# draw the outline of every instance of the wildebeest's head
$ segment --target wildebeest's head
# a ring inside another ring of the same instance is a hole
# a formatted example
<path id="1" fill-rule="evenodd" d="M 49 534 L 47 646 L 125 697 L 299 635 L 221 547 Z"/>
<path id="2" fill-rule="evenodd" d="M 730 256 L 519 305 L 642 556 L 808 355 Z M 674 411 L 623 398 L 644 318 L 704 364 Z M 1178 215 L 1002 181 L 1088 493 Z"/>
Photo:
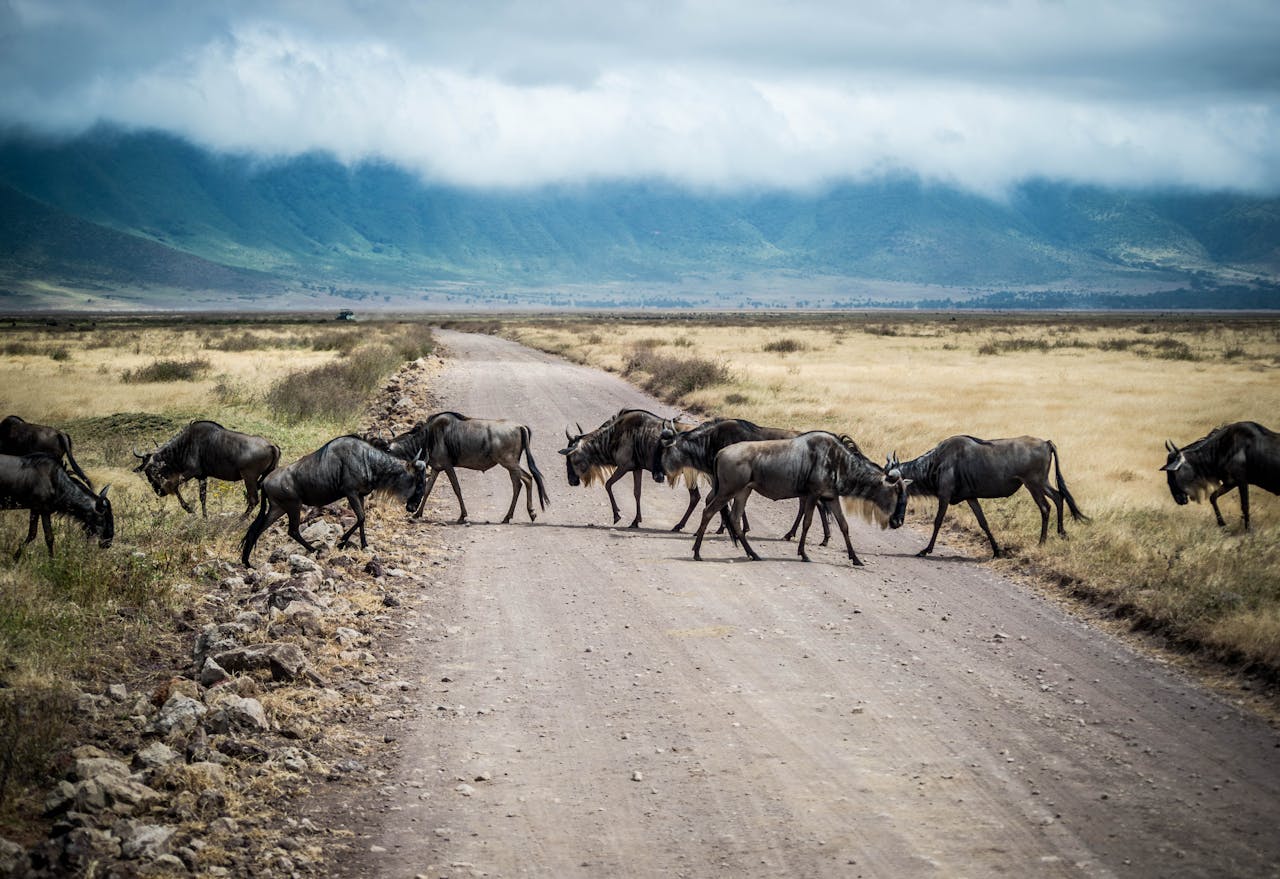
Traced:
<path id="1" fill-rule="evenodd" d="M 427 472 L 427 465 L 422 459 L 421 451 L 418 457 L 407 465 L 411 472 L 415 474 L 414 488 L 406 503 L 406 510 L 411 513 L 415 513 L 424 501 Z"/>
<path id="2" fill-rule="evenodd" d="M 106 485 L 95 495 L 93 513 L 82 521 L 86 534 L 97 537 L 100 548 L 107 548 L 111 546 L 114 536 L 114 521 L 112 507 L 107 495 L 110 486 Z"/>
<path id="3" fill-rule="evenodd" d="M 673 487 L 679 483 L 679 476 L 683 473 L 689 486 L 696 484 L 697 472 L 691 472 L 688 457 L 681 448 L 678 439 L 680 432 L 674 420 L 666 420 L 658 436 L 650 469 L 655 481 L 662 482 L 669 479 Z"/>
<path id="4" fill-rule="evenodd" d="M 174 493 L 182 481 L 180 472 L 169 467 L 165 458 L 158 452 L 152 452 L 140 454 L 135 451 L 133 455 L 141 461 L 133 472 L 141 472 L 149 483 L 156 495 L 162 497 Z"/>
<path id="5" fill-rule="evenodd" d="M 579 432 L 575 435 L 571 434 L 566 427 L 567 446 L 558 452 L 566 457 L 567 478 L 570 485 L 574 487 L 581 485 L 585 481 L 590 482 L 590 476 L 592 468 L 582 447 L 582 440 L 584 436 L 580 425 L 576 425 Z"/>
<path id="6" fill-rule="evenodd" d="M 907 508 L 908 490 L 911 480 L 903 478 L 898 468 L 896 458 L 890 462 L 894 465 L 887 469 L 885 477 L 885 484 L 896 492 L 896 499 L 889 520 L 889 527 L 895 530 L 903 525 Z"/>
<path id="7" fill-rule="evenodd" d="M 1166 473 L 1171 494 L 1177 505 L 1185 505 L 1191 500 L 1199 501 L 1218 483 L 1214 479 L 1198 472 L 1195 466 L 1187 457 L 1185 453 L 1167 439 L 1166 444 L 1168 455 L 1166 463 L 1159 469 Z"/>

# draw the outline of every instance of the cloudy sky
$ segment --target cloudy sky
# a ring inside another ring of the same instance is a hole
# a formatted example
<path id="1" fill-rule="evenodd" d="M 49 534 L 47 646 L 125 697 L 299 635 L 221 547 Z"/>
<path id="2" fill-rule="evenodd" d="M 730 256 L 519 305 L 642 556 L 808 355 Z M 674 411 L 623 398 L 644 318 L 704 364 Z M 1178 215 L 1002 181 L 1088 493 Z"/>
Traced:
<path id="1" fill-rule="evenodd" d="M 1280 193 L 1280 3 L 1275 0 L 1008 0 L 1001 2 L 786 0 L 579 0 L 423 0 L 0 0 L 0 123 L 71 135 L 99 122 L 171 131 L 212 149 L 274 158 L 323 149 L 346 161 L 390 160 L 435 181 L 502 186 L 610 178 L 659 177 L 699 186 L 806 186 L 904 171 L 990 193 L 1032 177 L 1127 185 L 1167 185 Z"/>

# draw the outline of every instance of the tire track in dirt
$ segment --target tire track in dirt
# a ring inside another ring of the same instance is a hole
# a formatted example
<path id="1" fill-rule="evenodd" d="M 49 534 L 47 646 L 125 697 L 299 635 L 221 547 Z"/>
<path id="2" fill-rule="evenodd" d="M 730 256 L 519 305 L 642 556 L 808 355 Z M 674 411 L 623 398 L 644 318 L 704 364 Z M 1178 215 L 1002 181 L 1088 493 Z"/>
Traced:
<path id="1" fill-rule="evenodd" d="M 790 875 L 1270 876 L 1280 863 L 1278 737 L 1267 725 L 978 564 L 942 550 L 931 560 L 913 558 L 922 536 L 852 523 L 854 544 L 869 566 L 851 569 L 839 548 L 816 549 L 808 566 L 794 559 L 794 545 L 763 537 L 784 532 L 795 507 L 753 499 L 752 516 L 764 562 L 749 563 L 722 538 L 708 539 L 702 564 L 691 561 L 691 537 L 662 531 L 682 513 L 685 495 L 645 481 L 643 529 L 612 528 L 602 489 L 569 489 L 557 450 L 565 424 L 593 427 L 625 405 L 672 412 L 612 375 L 572 365 L 494 337 L 440 332 L 451 358 L 434 391 L 441 406 L 477 416 L 526 421 L 554 503 L 535 524 L 496 525 L 510 498 L 505 471 L 459 473 L 475 525 L 454 526 L 457 505 L 442 479 L 422 521 L 387 524 L 383 541 L 435 547 L 438 577 L 409 617 L 395 658 L 409 681 L 396 762 L 351 822 L 357 833 L 343 875 L 639 876 Z M 629 521 L 629 479 L 618 498 Z"/>

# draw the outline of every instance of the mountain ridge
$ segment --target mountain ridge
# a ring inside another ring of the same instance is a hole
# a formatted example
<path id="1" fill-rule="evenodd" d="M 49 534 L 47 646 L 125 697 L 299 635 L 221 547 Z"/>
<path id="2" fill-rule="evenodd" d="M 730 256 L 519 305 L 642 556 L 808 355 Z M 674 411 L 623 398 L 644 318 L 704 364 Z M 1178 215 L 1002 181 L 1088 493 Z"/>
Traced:
<path id="1" fill-rule="evenodd" d="M 168 134 L 101 129 L 66 141 L 10 133 L 0 139 L 0 185 L 9 187 L 0 237 L 16 235 L 25 215 L 53 241 L 43 262 L 31 260 L 31 240 L 0 254 L 0 274 L 13 279 L 51 273 L 120 283 L 218 285 L 248 296 L 267 295 L 279 285 L 332 285 L 411 290 L 441 285 L 488 285 L 536 288 L 572 285 L 706 286 L 828 278 L 946 287 L 963 296 L 1018 290 L 1131 292 L 1277 282 L 1280 277 L 1280 199 L 1221 193 L 1119 191 L 1041 181 L 1026 182 L 1002 201 L 908 178 L 836 184 L 814 191 L 695 192 L 661 181 L 611 181 L 504 190 L 480 190 L 431 184 L 384 162 L 347 165 L 317 153 L 275 162 L 211 153 Z M 148 252 L 149 268 L 140 241 L 166 250 Z M 68 250 L 67 241 L 81 241 L 81 253 Z M 91 229 L 102 229 L 102 242 L 93 243 Z"/>

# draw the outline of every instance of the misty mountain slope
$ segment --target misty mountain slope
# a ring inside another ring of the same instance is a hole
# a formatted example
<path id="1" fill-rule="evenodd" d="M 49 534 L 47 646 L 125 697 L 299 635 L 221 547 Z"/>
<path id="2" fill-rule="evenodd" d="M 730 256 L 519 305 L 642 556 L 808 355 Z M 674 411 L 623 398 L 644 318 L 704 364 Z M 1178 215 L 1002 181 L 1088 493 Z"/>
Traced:
<path id="1" fill-rule="evenodd" d="M 813 191 L 697 191 L 658 181 L 610 182 L 517 189 L 480 189 L 428 184 L 393 165 L 371 162 L 348 167 L 320 153 L 276 161 L 212 154 L 169 135 L 100 129 L 71 141 L 55 141 L 15 136 L 0 139 L 0 182 L 76 218 L 220 264 L 309 281 L 412 285 L 452 280 L 538 285 L 619 281 L 662 283 L 701 277 L 830 276 L 962 287 L 1069 285 L 1088 278 L 1099 289 L 1144 274 L 1167 283 L 1198 273 L 1254 272 L 1274 278 L 1280 268 L 1280 200 L 1218 194 L 1125 192 L 1041 182 L 1023 185 L 1003 202 L 909 178 L 837 184 Z M 80 269 L 114 258 L 110 247 L 75 252 L 53 249 Z M 60 241 L 52 214 L 38 220 Z"/>
<path id="2" fill-rule="evenodd" d="M 65 277 L 77 281 L 149 285 L 158 287 L 263 293 L 279 286 L 269 277 L 212 262 L 138 236 L 130 235 L 70 216 L 0 184 L 0 253 L 4 253 L 4 274 L 11 276 L 42 276 L 55 281 Z"/>

